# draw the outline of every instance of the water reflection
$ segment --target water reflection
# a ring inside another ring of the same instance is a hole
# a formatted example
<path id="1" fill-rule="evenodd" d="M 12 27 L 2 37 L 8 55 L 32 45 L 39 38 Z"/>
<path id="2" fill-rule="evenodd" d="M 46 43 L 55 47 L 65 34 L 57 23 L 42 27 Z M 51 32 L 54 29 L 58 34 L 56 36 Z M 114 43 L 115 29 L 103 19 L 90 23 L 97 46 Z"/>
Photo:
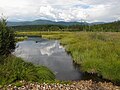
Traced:
<path id="1" fill-rule="evenodd" d="M 82 74 L 74 67 L 71 56 L 66 53 L 64 48 L 62 47 L 58 41 L 54 40 L 48 40 L 37 37 L 29 37 L 28 40 L 20 42 L 17 43 L 17 47 L 18 46 L 15 50 L 14 54 L 18 57 L 20 57 L 24 59 L 26 61 L 31 62 L 37 65 L 42 65 L 46 66 L 52 70 L 56 75 L 56 78 L 60 80 L 80 80 Z"/>

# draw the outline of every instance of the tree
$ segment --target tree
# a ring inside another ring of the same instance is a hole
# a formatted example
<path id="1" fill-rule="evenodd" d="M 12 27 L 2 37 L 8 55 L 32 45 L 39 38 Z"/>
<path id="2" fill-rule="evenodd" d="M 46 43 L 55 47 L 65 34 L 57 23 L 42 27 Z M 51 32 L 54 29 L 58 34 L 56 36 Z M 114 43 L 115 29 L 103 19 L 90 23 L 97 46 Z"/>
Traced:
<path id="1" fill-rule="evenodd" d="M 57 26 L 52 26 L 48 28 L 50 29 L 48 30 L 53 31 L 59 31 L 61 29 Z"/>
<path id="2" fill-rule="evenodd" d="M 11 54 L 11 53 L 15 48 L 15 35 L 13 31 L 8 27 L 7 28 L 7 23 L 6 19 L 2 18 L 0 20 L 0 55 L 6 55 L 4 56 Z"/>

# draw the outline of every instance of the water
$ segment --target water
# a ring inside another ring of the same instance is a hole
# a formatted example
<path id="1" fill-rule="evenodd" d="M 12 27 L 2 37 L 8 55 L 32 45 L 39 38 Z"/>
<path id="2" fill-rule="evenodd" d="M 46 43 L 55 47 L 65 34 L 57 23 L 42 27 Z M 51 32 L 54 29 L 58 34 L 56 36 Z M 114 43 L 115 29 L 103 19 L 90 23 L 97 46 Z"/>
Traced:
<path id="1" fill-rule="evenodd" d="M 19 57 L 23 58 L 26 61 L 31 62 L 36 65 L 43 65 L 47 67 L 53 71 L 56 76 L 56 79 L 61 80 L 80 80 L 82 78 L 82 74 L 78 69 L 74 67 L 72 58 L 71 57 L 71 56 L 66 53 L 64 48 L 60 45 L 59 41 L 55 40 L 48 40 L 37 37 L 29 37 L 28 40 L 20 42 L 19 41 L 16 45 L 17 49 L 16 47 L 14 54 L 18 57 Z"/>

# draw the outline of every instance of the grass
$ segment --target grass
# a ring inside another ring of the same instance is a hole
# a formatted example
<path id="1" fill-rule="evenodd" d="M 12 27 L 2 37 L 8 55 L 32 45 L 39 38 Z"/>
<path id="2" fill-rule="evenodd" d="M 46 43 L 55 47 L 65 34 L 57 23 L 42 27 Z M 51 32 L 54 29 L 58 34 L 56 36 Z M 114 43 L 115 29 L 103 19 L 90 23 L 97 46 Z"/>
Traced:
<path id="1" fill-rule="evenodd" d="M 14 81 L 13 86 L 20 87 L 24 85 L 22 82 L 17 82 L 19 81 L 15 82 Z"/>
<path id="2" fill-rule="evenodd" d="M 23 37 L 23 36 L 19 37 L 15 37 L 16 42 L 22 41 L 28 39 L 28 37 L 26 36 Z"/>
<path id="3" fill-rule="evenodd" d="M 90 32 L 81 32 L 77 33 L 70 33 L 63 36 L 65 37 L 61 37 L 61 33 L 60 35 L 57 35 L 57 38 L 58 36 L 61 43 L 65 47 L 67 52 L 71 53 L 72 56 L 75 63 L 79 64 L 83 72 L 93 73 L 97 73 L 98 75 L 102 75 L 103 78 L 111 80 L 115 82 L 120 82 L 120 48 L 120 33 L 112 32 L 114 33 L 109 32 L 105 33 L 99 32 L 100 33 Z M 43 35 L 43 38 L 52 38 L 52 39 L 56 38 L 56 34 L 49 37 L 49 35 Z"/>
<path id="4" fill-rule="evenodd" d="M 55 80 L 55 75 L 47 68 L 43 66 L 35 66 L 31 63 L 23 61 L 21 58 L 18 58 L 14 56 L 8 56 L 7 58 L 5 57 L 1 57 L 0 60 L 1 61 L 0 66 L 0 85 L 8 84 L 21 80 L 30 81 L 39 82 L 49 80 Z"/>

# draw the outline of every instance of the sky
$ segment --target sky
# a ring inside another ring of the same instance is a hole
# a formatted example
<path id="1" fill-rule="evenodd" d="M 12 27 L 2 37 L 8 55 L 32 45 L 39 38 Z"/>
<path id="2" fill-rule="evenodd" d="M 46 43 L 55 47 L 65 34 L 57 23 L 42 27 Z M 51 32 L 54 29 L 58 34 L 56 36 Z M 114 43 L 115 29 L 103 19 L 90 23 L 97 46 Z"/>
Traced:
<path id="1" fill-rule="evenodd" d="M 40 19 L 50 20 L 55 21 L 67 21 L 65 22 L 73 21 L 82 22 L 80 21 L 95 22 L 110 22 L 118 20 L 120 20 L 120 0 L 0 0 L 0 16 L 2 16 L 2 14 L 6 17 L 7 17 L 9 21 L 30 21 Z"/>

